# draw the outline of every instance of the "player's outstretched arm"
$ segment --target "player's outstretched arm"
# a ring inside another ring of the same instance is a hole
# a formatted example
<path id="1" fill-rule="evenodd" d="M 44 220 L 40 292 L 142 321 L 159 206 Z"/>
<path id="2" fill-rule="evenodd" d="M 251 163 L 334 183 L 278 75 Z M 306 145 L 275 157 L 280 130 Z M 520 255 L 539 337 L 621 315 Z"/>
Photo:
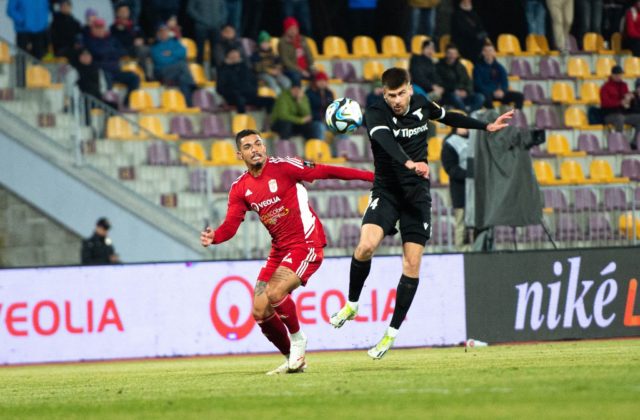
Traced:
<path id="1" fill-rule="evenodd" d="M 213 244 L 214 243 L 215 233 L 211 227 L 207 226 L 201 233 L 200 238 L 202 247 L 207 247 Z"/>
<path id="2" fill-rule="evenodd" d="M 514 114 L 515 110 L 510 110 L 497 118 L 494 122 L 487 125 L 487 131 L 491 132 L 495 132 L 503 129 L 508 126 L 508 120 L 512 118 Z"/>
<path id="3" fill-rule="evenodd" d="M 486 130 L 492 132 L 498 131 L 508 126 L 507 122 L 513 115 L 515 111 L 511 110 L 497 118 L 495 122 L 489 124 L 479 120 L 464 115 L 456 112 L 448 112 L 440 121 L 445 124 L 453 127 L 462 128 Z"/>
<path id="4" fill-rule="evenodd" d="M 236 233 L 244 218 L 247 208 L 243 200 L 237 190 L 233 187 L 229 194 L 229 199 L 227 213 L 225 219 L 219 227 L 214 231 L 208 226 L 201 234 L 201 244 L 206 247 L 207 246 L 222 243 L 232 238 Z"/>
<path id="5" fill-rule="evenodd" d="M 374 180 L 374 173 L 370 171 L 347 167 L 321 164 L 313 164 L 313 167 L 306 166 L 302 176 L 302 180 L 310 182 L 319 179 L 329 179 L 352 180 L 361 180 L 371 182 Z"/>

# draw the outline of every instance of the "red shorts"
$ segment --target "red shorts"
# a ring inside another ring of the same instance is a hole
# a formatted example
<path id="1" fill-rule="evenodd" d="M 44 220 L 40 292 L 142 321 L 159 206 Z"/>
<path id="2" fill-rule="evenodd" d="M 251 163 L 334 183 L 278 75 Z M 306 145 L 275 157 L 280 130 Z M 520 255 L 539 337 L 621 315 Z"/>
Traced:
<path id="1" fill-rule="evenodd" d="M 268 282 L 277 268 L 281 266 L 291 269 L 301 280 L 302 285 L 306 285 L 309 278 L 317 271 L 321 264 L 323 259 L 323 247 L 309 247 L 301 246 L 283 250 L 272 248 L 269 256 L 265 264 L 258 275 L 258 280 Z"/>

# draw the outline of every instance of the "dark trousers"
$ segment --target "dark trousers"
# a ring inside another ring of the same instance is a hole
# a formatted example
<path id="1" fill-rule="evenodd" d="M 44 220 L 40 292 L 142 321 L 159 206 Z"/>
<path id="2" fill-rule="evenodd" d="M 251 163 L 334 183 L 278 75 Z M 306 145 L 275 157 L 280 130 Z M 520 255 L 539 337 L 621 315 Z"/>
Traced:
<path id="1" fill-rule="evenodd" d="M 295 135 L 302 135 L 306 139 L 314 138 L 313 137 L 314 132 L 312 123 L 310 122 L 303 124 L 295 124 L 291 122 L 282 120 L 278 120 L 272 124 L 272 130 L 278 133 L 281 139 L 288 139 Z"/>
<path id="2" fill-rule="evenodd" d="M 458 109 L 463 110 L 468 113 L 472 112 L 478 109 L 482 106 L 485 101 L 484 95 L 480 93 L 468 93 L 466 97 L 463 98 L 455 94 L 455 92 L 446 92 L 443 97 L 443 104 L 452 106 Z"/>
<path id="3" fill-rule="evenodd" d="M 43 31 L 41 32 L 31 33 L 27 32 L 17 33 L 16 38 L 16 44 L 20 49 L 24 50 L 38 59 L 40 59 L 47 53 L 48 43 L 47 31 Z"/>
<path id="4" fill-rule="evenodd" d="M 237 108 L 237 112 L 242 114 L 246 113 L 246 107 L 249 105 L 259 108 L 264 108 L 269 115 L 274 105 L 274 99 L 269 97 L 260 97 L 255 94 L 250 94 L 237 90 L 225 91 L 223 92 L 218 91 L 223 97 L 228 105 L 234 106 Z"/>
<path id="5" fill-rule="evenodd" d="M 195 25 L 194 32 L 194 38 L 197 48 L 197 55 L 196 59 L 198 63 L 204 65 L 204 55 L 205 43 L 208 39 L 210 46 L 210 62 L 212 67 L 214 67 L 213 48 L 216 43 L 217 43 L 218 39 L 219 28 L 215 28 L 207 27 L 200 25 Z"/>
<path id="6" fill-rule="evenodd" d="M 110 89 L 113 83 L 120 83 L 125 85 L 127 90 L 125 98 L 125 103 L 128 103 L 129 96 L 132 91 L 139 88 L 140 84 L 140 79 L 138 75 L 132 72 L 124 72 L 121 71 L 112 73 L 104 72 Z"/>
<path id="7" fill-rule="evenodd" d="M 157 71 L 155 77 L 164 84 L 176 85 L 183 95 L 188 106 L 192 106 L 192 94 L 195 88 L 195 83 L 192 77 L 186 62 L 182 61 L 167 66 Z"/>
<path id="8" fill-rule="evenodd" d="M 493 109 L 493 100 L 499 101 L 503 104 L 515 103 L 515 109 L 522 109 L 524 99 L 524 95 L 519 92 L 509 90 L 504 92 L 504 96 L 501 98 L 496 98 L 491 95 L 486 97 L 485 100 L 484 106 L 489 109 Z"/>

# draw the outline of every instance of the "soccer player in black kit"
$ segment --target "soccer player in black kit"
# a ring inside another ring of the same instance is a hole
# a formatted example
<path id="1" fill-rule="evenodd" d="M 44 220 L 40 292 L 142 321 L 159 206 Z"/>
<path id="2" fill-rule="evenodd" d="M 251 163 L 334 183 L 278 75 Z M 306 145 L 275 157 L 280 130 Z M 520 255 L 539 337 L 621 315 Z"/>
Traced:
<path id="1" fill-rule="evenodd" d="M 363 217 L 360 238 L 351 262 L 348 301 L 339 311 L 331 316 L 330 322 L 337 329 L 357 316 L 359 298 L 371 266 L 371 258 L 385 236 L 394 233 L 398 221 L 403 247 L 403 265 L 402 274 L 397 288 L 396 303 L 390 324 L 381 340 L 367 352 L 374 359 L 381 359 L 391 347 L 411 304 L 419 283 L 419 273 L 424 247 L 431 234 L 431 205 L 429 171 L 427 156 L 428 120 L 437 120 L 449 126 L 485 130 L 494 132 L 507 127 L 507 120 L 512 117 L 513 111 L 506 112 L 490 124 L 456 113 L 447 113 L 445 109 L 421 95 L 413 95 L 409 74 L 405 69 L 389 68 L 382 74 L 383 98 L 366 109 L 364 118 L 370 139 L 374 158 L 375 178 L 367 209 Z"/>

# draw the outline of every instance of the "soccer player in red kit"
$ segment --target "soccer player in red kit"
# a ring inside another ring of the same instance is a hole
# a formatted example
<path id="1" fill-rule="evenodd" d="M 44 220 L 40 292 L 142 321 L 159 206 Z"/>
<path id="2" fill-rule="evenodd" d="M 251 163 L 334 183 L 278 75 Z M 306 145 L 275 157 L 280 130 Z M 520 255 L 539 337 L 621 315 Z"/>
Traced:
<path id="1" fill-rule="evenodd" d="M 204 247 L 225 242 L 234 236 L 247 211 L 255 211 L 272 237 L 272 248 L 266 263 L 259 273 L 254 291 L 253 315 L 264 334 L 287 359 L 285 363 L 267 374 L 303 372 L 306 366 L 305 357 L 307 338 L 300 328 L 295 304 L 289 293 L 301 285 L 305 285 L 310 277 L 320 266 L 326 241 L 322 224 L 309 204 L 307 192 L 301 181 L 310 182 L 319 179 L 363 180 L 373 182 L 373 172 L 351 168 L 316 164 L 296 158 L 267 157 L 265 144 L 257 130 L 242 130 L 236 136 L 237 156 L 246 163 L 248 170 L 233 183 L 229 192 L 228 208 L 225 220 L 215 231 L 208 227 L 201 233 L 201 243 Z"/>

